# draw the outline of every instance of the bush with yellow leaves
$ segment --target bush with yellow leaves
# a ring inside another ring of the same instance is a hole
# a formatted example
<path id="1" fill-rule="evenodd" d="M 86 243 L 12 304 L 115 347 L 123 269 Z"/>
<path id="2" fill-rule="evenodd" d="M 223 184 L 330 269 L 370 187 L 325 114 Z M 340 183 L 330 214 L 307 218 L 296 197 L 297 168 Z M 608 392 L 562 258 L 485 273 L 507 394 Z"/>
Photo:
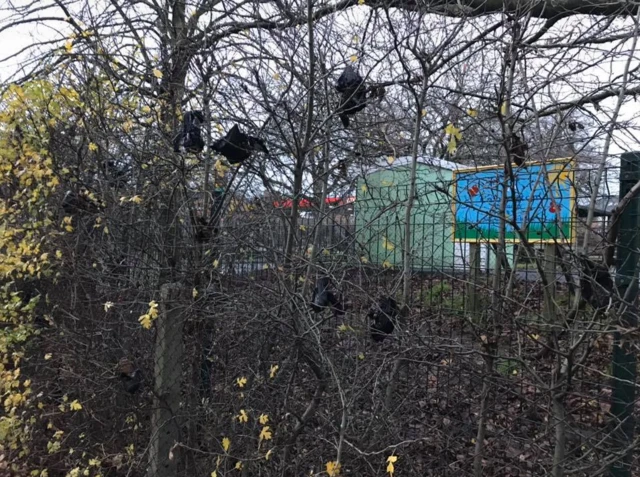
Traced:
<path id="1" fill-rule="evenodd" d="M 34 452 L 31 446 L 34 430 L 46 413 L 41 397 L 33 393 L 32 380 L 22 375 L 23 365 L 29 341 L 40 332 L 34 325 L 35 318 L 45 321 L 38 306 L 42 298 L 32 291 L 32 284 L 54 277 L 57 266 L 63 258 L 62 253 L 52 247 L 54 238 L 65 233 L 55 221 L 55 216 L 48 199 L 55 194 L 60 183 L 48 150 L 49 139 L 47 132 L 59 119 L 72 117 L 71 108 L 79 103 L 79 96 L 68 88 L 57 87 L 44 79 L 19 86 L 12 85 L 1 98 L 0 129 L 0 185 L 3 193 L 0 203 L 0 277 L 3 285 L 0 289 L 0 381 L 0 393 L 4 412 L 0 419 L 0 466 L 14 475 L 25 474 L 41 477 L 48 477 L 47 469 L 29 469 L 28 457 Z M 56 430 L 47 445 L 49 454 L 60 450 L 63 430 Z M 80 412 L 83 405 L 75 399 L 59 405 L 67 412 Z M 62 223 L 62 229 L 69 228 L 70 224 Z"/>

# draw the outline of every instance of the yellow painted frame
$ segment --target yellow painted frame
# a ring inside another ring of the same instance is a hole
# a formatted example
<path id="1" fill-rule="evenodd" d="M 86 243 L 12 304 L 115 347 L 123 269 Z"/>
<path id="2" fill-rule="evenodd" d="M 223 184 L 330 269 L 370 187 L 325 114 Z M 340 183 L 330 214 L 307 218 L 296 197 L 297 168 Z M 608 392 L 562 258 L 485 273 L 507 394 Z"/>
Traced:
<path id="1" fill-rule="evenodd" d="M 567 164 L 570 175 L 571 185 L 569 193 L 570 209 L 570 229 L 571 231 L 569 239 L 528 239 L 529 243 L 555 244 L 558 243 L 576 243 L 577 236 L 576 223 L 576 200 L 575 177 L 575 157 L 565 157 L 563 158 L 557 158 L 545 161 L 534 162 L 528 163 L 528 165 L 537 166 L 552 164 L 563 163 Z M 499 243 L 499 239 L 458 239 L 455 237 L 456 225 L 456 211 L 457 175 L 461 173 L 476 172 L 491 170 L 498 170 L 504 168 L 503 164 L 498 165 L 494 165 L 475 167 L 471 167 L 452 171 L 452 197 L 451 208 L 453 220 L 452 229 L 452 233 L 453 241 L 459 243 Z M 521 239 L 516 238 L 505 239 L 505 243 L 520 243 Z M 516 169 L 518 165 L 512 164 L 512 168 Z"/>

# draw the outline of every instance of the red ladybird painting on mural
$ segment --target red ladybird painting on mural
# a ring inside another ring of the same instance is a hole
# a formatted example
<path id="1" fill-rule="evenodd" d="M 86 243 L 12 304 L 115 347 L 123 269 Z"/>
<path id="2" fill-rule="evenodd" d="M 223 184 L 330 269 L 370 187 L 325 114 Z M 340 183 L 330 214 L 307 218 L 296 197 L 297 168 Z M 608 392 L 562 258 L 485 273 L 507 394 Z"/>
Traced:
<path id="1" fill-rule="evenodd" d="M 474 197 L 475 196 L 479 193 L 479 188 L 477 185 L 473 185 L 473 186 L 469 188 L 469 193 L 470 197 Z"/>
<path id="2" fill-rule="evenodd" d="M 550 208 L 549 206 L 549 210 L 551 213 L 555 213 L 560 209 L 560 205 L 557 205 L 551 204 Z"/>

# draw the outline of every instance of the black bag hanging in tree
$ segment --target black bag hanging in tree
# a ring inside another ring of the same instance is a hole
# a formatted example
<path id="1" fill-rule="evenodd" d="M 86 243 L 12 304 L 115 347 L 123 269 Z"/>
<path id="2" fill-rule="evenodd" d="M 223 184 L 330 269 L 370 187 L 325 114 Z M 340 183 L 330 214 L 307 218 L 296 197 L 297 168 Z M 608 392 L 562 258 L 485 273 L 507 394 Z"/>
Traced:
<path id="1" fill-rule="evenodd" d="M 204 114 L 200 111 L 189 111 L 184 114 L 182 131 L 174 138 L 174 152 L 180 152 L 182 146 L 186 152 L 198 154 L 204 149 L 204 142 L 201 131 L 201 127 L 204 122 Z"/>
<path id="2" fill-rule="evenodd" d="M 330 308 L 335 316 L 340 316 L 344 314 L 345 310 L 345 306 L 335 293 L 330 290 L 331 281 L 330 281 L 329 277 L 322 277 L 317 280 L 314 288 L 310 305 L 311 309 L 316 313 L 321 313 L 325 308 Z"/>
<path id="3" fill-rule="evenodd" d="M 212 145 L 212 149 L 226 158 L 230 164 L 237 164 L 242 162 L 251 156 L 252 152 L 263 152 L 267 155 L 269 152 L 264 142 L 260 139 L 246 134 L 241 131 L 238 125 L 234 125 L 227 133 L 224 137 L 219 139 Z"/>
<path id="4" fill-rule="evenodd" d="M 363 78 L 355 71 L 351 65 L 347 65 L 337 81 L 336 89 L 341 96 L 341 102 L 338 110 L 340 119 L 344 127 L 348 129 L 350 121 L 349 117 L 364 109 L 367 105 L 366 98 L 367 93 Z"/>
<path id="5" fill-rule="evenodd" d="M 371 337 L 374 342 L 383 342 L 387 335 L 392 334 L 395 328 L 398 313 L 399 309 L 396 300 L 391 297 L 381 297 L 375 305 L 372 306 L 368 314 L 370 325 Z"/>

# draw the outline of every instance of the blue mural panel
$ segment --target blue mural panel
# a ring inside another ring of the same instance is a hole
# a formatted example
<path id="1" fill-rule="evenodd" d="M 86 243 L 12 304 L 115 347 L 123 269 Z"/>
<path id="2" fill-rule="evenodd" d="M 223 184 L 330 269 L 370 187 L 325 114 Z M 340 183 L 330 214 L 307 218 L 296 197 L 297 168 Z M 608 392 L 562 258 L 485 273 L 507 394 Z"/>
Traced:
<path id="1" fill-rule="evenodd" d="M 520 242 L 520 236 L 516 231 L 515 223 L 531 242 L 567 242 L 573 240 L 574 226 L 573 213 L 575 205 L 574 173 L 571 160 L 566 159 L 559 159 L 542 163 L 528 163 L 525 168 L 518 168 L 514 165 L 514 182 L 507 181 L 507 197 L 505 239 L 509 242 Z M 496 242 L 499 237 L 500 218 L 499 213 L 503 188 L 505 183 L 505 173 L 503 165 L 483 168 L 466 169 L 455 171 L 453 176 L 454 220 L 454 241 L 471 242 L 485 241 Z"/>

